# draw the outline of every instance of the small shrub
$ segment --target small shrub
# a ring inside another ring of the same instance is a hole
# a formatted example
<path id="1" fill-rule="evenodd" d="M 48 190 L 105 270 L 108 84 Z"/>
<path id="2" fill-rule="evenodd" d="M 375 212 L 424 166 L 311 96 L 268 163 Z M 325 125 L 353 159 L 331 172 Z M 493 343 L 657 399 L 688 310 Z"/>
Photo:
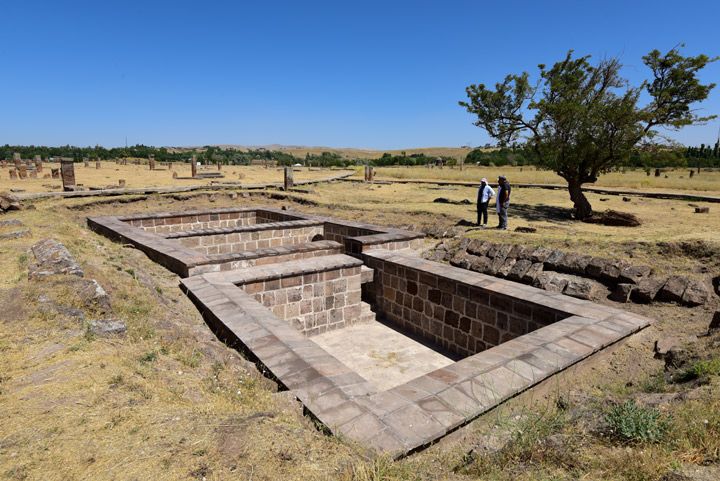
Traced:
<path id="1" fill-rule="evenodd" d="M 657 409 L 638 406 L 633 400 L 629 400 L 624 403 L 612 407 L 605 418 L 611 433 L 617 439 L 626 443 L 656 443 L 662 440 L 668 432 L 670 427 L 669 419 L 661 414 Z"/>
<path id="2" fill-rule="evenodd" d="M 708 360 L 700 360 L 695 362 L 689 367 L 676 375 L 675 380 L 677 382 L 686 382 L 697 379 L 706 378 L 715 375 L 720 375 L 720 357 Z"/>
<path id="3" fill-rule="evenodd" d="M 158 354 L 154 351 L 150 351 L 142 356 L 139 360 L 143 363 L 148 363 L 153 362 L 157 360 Z"/>

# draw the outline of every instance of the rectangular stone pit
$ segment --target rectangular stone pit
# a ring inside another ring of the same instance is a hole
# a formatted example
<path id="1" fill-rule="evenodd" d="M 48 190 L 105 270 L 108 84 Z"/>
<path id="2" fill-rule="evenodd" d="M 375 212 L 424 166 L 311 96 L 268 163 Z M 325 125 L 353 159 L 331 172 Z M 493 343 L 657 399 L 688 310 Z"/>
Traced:
<path id="1" fill-rule="evenodd" d="M 154 260 L 183 277 L 209 272 L 225 271 L 257 265 L 343 253 L 351 254 L 357 257 L 365 250 L 381 246 L 392 249 L 415 247 L 423 242 L 421 234 L 403 230 L 276 209 L 261 207 L 218 209 L 177 213 L 159 213 L 128 216 L 114 216 L 87 218 L 90 228 L 110 238 L 131 244 L 142 250 Z"/>
<path id="2" fill-rule="evenodd" d="M 220 209 L 206 212 L 87 219 L 92 228 L 115 239 L 133 243 L 157 261 L 186 277 L 180 283 L 219 338 L 241 351 L 279 385 L 292 391 L 310 413 L 332 432 L 353 440 L 373 453 L 387 453 L 395 458 L 422 448 L 515 395 L 649 324 L 650 320 L 627 312 L 419 258 L 406 248 L 416 246 L 423 236 L 410 232 L 273 209 Z M 251 251 L 211 254 L 198 248 L 242 242 Z M 271 233 L 267 238 L 240 239 L 240 234 Z M 395 351 L 406 357 L 400 363 L 387 361 Z M 183 245 L 183 239 L 201 239 L 197 246 Z M 287 244 L 272 247 L 274 236 Z M 268 240 L 271 246 L 246 244 Z"/>

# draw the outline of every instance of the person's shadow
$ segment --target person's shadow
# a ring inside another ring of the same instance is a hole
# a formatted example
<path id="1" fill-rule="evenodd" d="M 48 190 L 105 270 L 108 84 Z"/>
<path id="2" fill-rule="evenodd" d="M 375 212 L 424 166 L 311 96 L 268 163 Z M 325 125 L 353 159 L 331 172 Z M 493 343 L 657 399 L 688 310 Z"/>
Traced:
<path id="1" fill-rule="evenodd" d="M 511 204 L 508 213 L 509 218 L 520 218 L 529 221 L 543 221 L 555 223 L 564 223 L 572 220 L 572 209 L 540 204 Z M 461 219 L 455 226 L 468 227 L 476 227 L 475 223 L 466 219 Z M 489 219 L 497 219 L 495 206 L 491 206 L 488 210 Z M 476 216 L 476 210 L 467 210 L 472 216 Z"/>

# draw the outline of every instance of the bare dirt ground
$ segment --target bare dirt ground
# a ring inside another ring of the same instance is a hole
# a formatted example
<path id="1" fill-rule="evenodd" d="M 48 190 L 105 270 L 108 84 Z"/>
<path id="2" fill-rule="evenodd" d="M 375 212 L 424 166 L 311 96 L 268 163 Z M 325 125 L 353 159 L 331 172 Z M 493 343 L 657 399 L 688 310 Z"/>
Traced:
<path id="1" fill-rule="evenodd" d="M 136 251 L 96 235 L 84 227 L 87 215 L 250 205 L 279 206 L 396 226 L 445 230 L 474 217 L 473 206 L 432 203 L 435 197 L 474 199 L 472 189 L 339 183 L 311 186 L 308 193 L 255 192 L 234 200 L 224 193 L 140 196 L 117 199 L 40 200 L 24 211 L 4 215 L 0 219 L 19 219 L 31 235 L 0 242 L 0 479 L 254 479 L 428 480 L 433 479 L 613 479 L 652 480 L 717 479 L 720 457 L 720 379 L 713 367 L 720 356 L 720 338 L 702 337 L 720 301 L 716 295 L 707 306 L 690 308 L 661 303 L 646 306 L 627 304 L 625 308 L 658 320 L 652 327 L 528 391 L 421 452 L 399 461 L 365 459 L 361 450 L 320 432 L 302 413 L 300 405 L 258 374 L 240 355 L 216 340 L 195 308 L 178 289 L 178 278 Z M 459 227 L 453 234 L 487 238 L 492 241 L 533 243 L 586 252 L 632 257 L 634 263 L 647 263 L 664 272 L 681 272 L 706 280 L 720 273 L 720 219 L 713 205 L 709 214 L 692 214 L 687 202 L 644 199 L 590 198 L 596 208 L 607 206 L 636 213 L 644 223 L 639 228 L 612 228 L 569 221 L 566 193 L 519 189 L 514 195 L 510 226 L 536 226 L 534 235 Z M 99 313 L 71 290 L 63 277 L 28 281 L 29 245 L 48 237 L 62 241 L 85 269 L 87 278 L 97 279 L 110 296 L 114 314 L 128 323 L 125 337 L 94 337 L 86 327 Z M 668 424 L 665 436 L 656 442 L 621 442 L 608 431 L 605 416 L 611 407 L 628 399 L 657 408 Z M 672 336 L 689 348 L 687 362 L 664 374 L 664 361 L 653 357 L 654 341 Z M 697 371 L 701 375 L 687 380 L 679 374 Z M 19 228 L 1 227 L 0 234 Z"/>

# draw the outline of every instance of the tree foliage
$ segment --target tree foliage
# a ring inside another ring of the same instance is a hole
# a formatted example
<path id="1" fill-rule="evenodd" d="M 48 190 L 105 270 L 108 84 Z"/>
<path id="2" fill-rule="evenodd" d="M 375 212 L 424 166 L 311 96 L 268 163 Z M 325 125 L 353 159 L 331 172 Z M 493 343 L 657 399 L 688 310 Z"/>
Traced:
<path id="1" fill-rule="evenodd" d="M 519 141 L 524 142 L 536 165 L 553 170 L 567 181 L 577 219 L 586 219 L 593 212 L 581 189 L 583 184 L 595 182 L 599 176 L 628 160 L 638 144 L 658 138 L 657 128 L 677 129 L 709 120 L 716 116 L 698 116 L 691 106 L 706 99 L 715 84 L 701 84 L 696 74 L 713 60 L 705 55 L 685 57 L 675 48 L 663 55 L 656 49 L 643 57 L 643 62 L 651 70 L 652 78 L 636 87 L 631 86 L 620 74 L 621 64 L 617 58 L 604 59 L 593 65 L 589 56 L 575 57 L 570 50 L 565 58 L 549 68 L 540 64 L 538 81 L 531 82 L 529 74 L 509 75 L 492 90 L 483 84 L 471 85 L 466 89 L 468 100 L 459 103 L 477 117 L 475 125 L 482 128 L 503 147 Z M 644 106 L 638 106 L 642 92 L 649 94 L 650 101 Z"/>

